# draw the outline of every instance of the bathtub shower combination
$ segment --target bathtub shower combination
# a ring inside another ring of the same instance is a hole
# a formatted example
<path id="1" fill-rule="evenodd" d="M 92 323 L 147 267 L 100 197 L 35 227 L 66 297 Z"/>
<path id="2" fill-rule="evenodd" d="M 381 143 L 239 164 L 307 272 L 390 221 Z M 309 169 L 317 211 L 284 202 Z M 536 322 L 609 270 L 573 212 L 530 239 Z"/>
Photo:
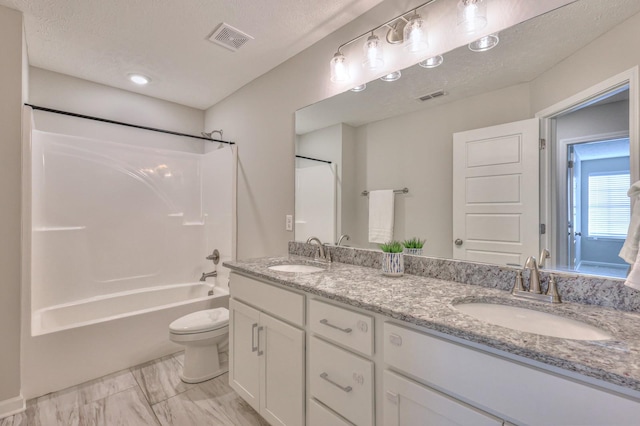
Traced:
<path id="1" fill-rule="evenodd" d="M 169 341 L 168 324 L 177 318 L 194 311 L 228 306 L 227 274 L 221 269 L 218 276 L 201 283 L 200 276 L 215 266 L 205 257 L 218 247 L 224 260 L 231 258 L 233 173 L 236 158 L 235 148 L 226 148 L 204 153 L 183 152 L 32 130 L 31 135 L 32 155 L 30 329 L 23 353 L 24 394 L 29 398 L 180 350 L 179 346 Z"/>

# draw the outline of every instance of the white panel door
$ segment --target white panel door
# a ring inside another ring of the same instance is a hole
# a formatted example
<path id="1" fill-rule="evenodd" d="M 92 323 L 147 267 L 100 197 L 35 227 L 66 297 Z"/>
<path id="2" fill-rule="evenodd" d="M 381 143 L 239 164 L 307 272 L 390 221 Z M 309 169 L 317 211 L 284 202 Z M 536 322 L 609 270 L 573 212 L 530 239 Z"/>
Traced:
<path id="1" fill-rule="evenodd" d="M 458 133 L 454 134 L 453 157 L 453 257 L 458 259 L 499 264 L 523 264 L 526 258 L 539 252 L 539 129 L 538 118 Z"/>
<path id="2" fill-rule="evenodd" d="M 384 374 L 384 426 L 412 426 L 417 425 L 440 426 L 472 425 L 477 426 L 502 426 L 502 421 L 479 410 L 434 390 L 416 383 L 410 380 L 386 370 Z"/>
<path id="3" fill-rule="evenodd" d="M 261 393 L 260 404 L 260 413 L 271 425 L 302 426 L 305 422 L 304 406 L 305 400 L 305 335 L 304 331 L 289 325 L 262 312 L 260 318 L 259 345 Z"/>
<path id="4" fill-rule="evenodd" d="M 260 360 L 258 356 L 258 345 L 259 311 L 235 300 L 231 299 L 229 303 L 230 319 L 230 350 L 229 369 L 230 373 L 229 382 L 231 387 L 258 412 L 260 408 Z"/>

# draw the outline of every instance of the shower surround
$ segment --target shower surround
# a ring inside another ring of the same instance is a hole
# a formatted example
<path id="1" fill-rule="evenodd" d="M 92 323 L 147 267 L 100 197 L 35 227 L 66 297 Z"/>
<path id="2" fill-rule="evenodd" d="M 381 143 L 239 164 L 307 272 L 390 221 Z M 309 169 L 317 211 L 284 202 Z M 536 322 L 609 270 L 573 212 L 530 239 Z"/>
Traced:
<path id="1" fill-rule="evenodd" d="M 227 147 L 205 153 L 206 145 L 202 141 L 202 154 L 130 144 L 125 140 L 116 142 L 31 130 L 31 158 L 28 165 L 31 170 L 31 225 L 24 228 L 30 233 L 30 284 L 25 295 L 29 300 L 30 311 L 22 314 L 24 321 L 22 358 L 23 396 L 29 398 L 57 390 L 180 350 L 168 337 L 168 324 L 178 317 L 197 310 L 228 306 L 227 270 L 219 267 L 219 276 L 204 283 L 198 281 L 202 273 L 211 271 L 214 265 L 204 258 L 218 247 L 224 260 L 232 258 L 233 202 L 237 155 L 235 148 Z"/>

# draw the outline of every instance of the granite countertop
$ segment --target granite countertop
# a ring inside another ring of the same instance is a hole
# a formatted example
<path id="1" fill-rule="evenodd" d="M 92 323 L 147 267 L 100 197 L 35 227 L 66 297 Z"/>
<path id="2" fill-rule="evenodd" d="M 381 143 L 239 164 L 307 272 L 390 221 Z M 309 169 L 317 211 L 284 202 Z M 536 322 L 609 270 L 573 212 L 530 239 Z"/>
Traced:
<path id="1" fill-rule="evenodd" d="M 226 262 L 222 264 L 235 271 L 340 302 L 495 349 L 594 378 L 640 392 L 640 314 L 575 303 L 552 304 L 519 299 L 502 290 L 406 274 L 401 278 L 387 277 L 378 269 L 333 262 L 325 271 L 305 274 L 272 271 L 268 267 L 276 264 L 297 263 L 314 264 L 308 257 L 292 256 L 286 257 L 270 257 Z M 586 341 L 558 338 L 517 331 L 483 322 L 458 311 L 453 305 L 467 302 L 488 302 L 525 307 L 574 319 L 596 326 L 614 336 L 614 340 Z"/>

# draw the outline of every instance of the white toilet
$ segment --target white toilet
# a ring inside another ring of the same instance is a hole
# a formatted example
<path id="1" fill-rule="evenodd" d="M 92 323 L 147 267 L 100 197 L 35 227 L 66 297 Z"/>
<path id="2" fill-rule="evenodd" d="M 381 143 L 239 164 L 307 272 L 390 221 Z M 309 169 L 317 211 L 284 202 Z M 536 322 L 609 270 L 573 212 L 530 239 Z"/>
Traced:
<path id="1" fill-rule="evenodd" d="M 211 379 L 228 371 L 228 363 L 226 359 L 221 363 L 219 353 L 228 350 L 229 312 L 225 307 L 195 312 L 184 316 L 172 322 L 169 327 L 171 341 L 185 346 L 185 354 L 183 370 L 181 380 L 187 383 L 197 383 Z"/>

